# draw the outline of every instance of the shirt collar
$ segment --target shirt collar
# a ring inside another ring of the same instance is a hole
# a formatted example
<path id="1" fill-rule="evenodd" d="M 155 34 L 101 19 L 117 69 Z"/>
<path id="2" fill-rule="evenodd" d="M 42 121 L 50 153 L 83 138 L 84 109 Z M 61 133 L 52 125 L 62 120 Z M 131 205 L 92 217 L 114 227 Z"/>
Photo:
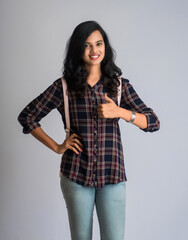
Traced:
<path id="1" fill-rule="evenodd" d="M 87 83 L 89 89 L 92 90 L 98 88 L 98 87 L 101 83 L 103 79 L 102 75 L 100 78 L 94 86 L 92 87 Z"/>

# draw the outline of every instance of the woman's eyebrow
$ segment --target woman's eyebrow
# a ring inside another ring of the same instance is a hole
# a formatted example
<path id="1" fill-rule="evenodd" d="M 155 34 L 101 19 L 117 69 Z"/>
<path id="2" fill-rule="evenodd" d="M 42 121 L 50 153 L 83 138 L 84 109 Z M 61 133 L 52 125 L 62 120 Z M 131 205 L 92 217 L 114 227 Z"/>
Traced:
<path id="1" fill-rule="evenodd" d="M 103 42 L 103 40 L 100 40 L 96 41 L 96 43 L 101 42 Z M 91 43 L 89 42 L 84 42 L 89 44 Z"/>

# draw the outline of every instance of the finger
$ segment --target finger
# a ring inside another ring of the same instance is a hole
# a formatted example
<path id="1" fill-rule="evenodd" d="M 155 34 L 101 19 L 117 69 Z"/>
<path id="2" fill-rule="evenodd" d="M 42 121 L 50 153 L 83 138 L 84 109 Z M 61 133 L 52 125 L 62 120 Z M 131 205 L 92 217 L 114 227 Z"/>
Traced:
<path id="1" fill-rule="evenodd" d="M 74 138 L 74 134 L 72 134 L 67 138 L 71 140 Z"/>
<path id="2" fill-rule="evenodd" d="M 81 139 L 82 137 L 80 135 L 74 134 L 74 137 L 79 138 Z"/>
<path id="3" fill-rule="evenodd" d="M 79 140 L 75 138 L 74 141 L 81 146 L 84 146 Z"/>
<path id="4" fill-rule="evenodd" d="M 74 143 L 70 146 L 72 146 L 78 150 L 82 152 L 83 151 L 77 143 Z"/>
<path id="5" fill-rule="evenodd" d="M 70 146 L 69 149 L 70 149 L 76 153 L 77 154 L 78 154 L 80 153 L 76 150 L 77 149 L 72 146 Z"/>
<path id="6" fill-rule="evenodd" d="M 107 93 L 105 93 L 105 100 L 110 103 L 114 101 L 113 100 L 107 96 Z"/>
<path id="7" fill-rule="evenodd" d="M 100 104 L 99 106 L 98 104 L 98 109 L 100 110 L 104 107 L 102 105 L 104 104 Z"/>
<path id="8" fill-rule="evenodd" d="M 101 118 L 103 115 L 103 113 L 102 112 L 98 112 L 99 117 Z"/>
<path id="9" fill-rule="evenodd" d="M 76 138 L 80 138 L 81 140 L 81 136 L 80 136 L 75 133 L 73 133 L 70 137 L 70 139 Z"/>
<path id="10" fill-rule="evenodd" d="M 100 113 L 98 114 L 100 118 L 103 118 L 103 113 L 102 112 L 98 112 Z"/>
<path id="11" fill-rule="evenodd" d="M 98 109 L 98 114 L 103 114 L 104 110 L 103 112 L 103 109 Z"/>
<path id="12" fill-rule="evenodd" d="M 103 109 L 103 106 L 99 106 L 97 110 L 100 111 L 104 110 Z"/>

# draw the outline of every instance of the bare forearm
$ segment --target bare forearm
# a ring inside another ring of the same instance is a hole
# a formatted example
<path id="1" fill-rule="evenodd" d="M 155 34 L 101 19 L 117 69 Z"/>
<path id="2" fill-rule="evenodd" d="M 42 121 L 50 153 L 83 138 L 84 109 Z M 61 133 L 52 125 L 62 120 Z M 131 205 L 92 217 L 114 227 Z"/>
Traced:
<path id="1" fill-rule="evenodd" d="M 39 127 L 37 128 L 32 131 L 31 132 L 32 135 L 38 140 L 52 150 L 57 153 L 58 147 L 57 141 L 56 143 L 51 137 L 50 137 L 45 133 L 41 127 Z"/>
<path id="2" fill-rule="evenodd" d="M 77 154 L 78 154 L 83 151 L 82 149 L 83 145 L 80 141 L 81 137 L 75 133 L 71 134 L 67 139 L 66 138 L 62 144 L 59 144 L 46 134 L 41 127 L 39 127 L 30 132 L 34 137 L 49 148 L 55 152 L 59 154 L 64 154 L 64 152 L 68 149 L 69 149 L 73 151 Z"/>
<path id="3" fill-rule="evenodd" d="M 136 113 L 136 117 L 133 122 L 133 124 L 137 126 L 142 129 L 148 128 L 147 127 L 147 119 L 145 115 L 140 113 Z M 130 121 L 132 113 L 132 112 L 126 109 L 119 107 L 119 117 L 125 120 L 126 121 Z"/>

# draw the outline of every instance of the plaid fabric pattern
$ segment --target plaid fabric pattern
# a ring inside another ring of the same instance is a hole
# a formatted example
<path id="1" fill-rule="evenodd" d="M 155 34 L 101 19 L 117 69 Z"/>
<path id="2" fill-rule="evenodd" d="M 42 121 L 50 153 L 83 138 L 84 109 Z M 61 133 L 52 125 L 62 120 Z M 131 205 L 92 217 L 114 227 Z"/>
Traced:
<path id="1" fill-rule="evenodd" d="M 124 157 L 119 126 L 118 122 L 119 118 L 107 119 L 99 118 L 98 115 L 97 108 L 98 104 L 106 103 L 104 96 L 105 90 L 103 86 L 102 77 L 92 88 L 88 83 L 86 96 L 82 98 L 76 98 L 75 94 L 71 93 L 69 97 L 70 118 L 71 134 L 76 133 L 82 137 L 83 149 L 78 155 L 71 150 L 68 149 L 62 156 L 60 169 L 63 174 L 73 181 L 85 186 L 101 188 L 108 184 L 115 184 L 123 181 L 127 181 L 124 164 Z M 18 120 L 23 127 L 23 133 L 29 133 L 34 129 L 40 126 L 39 121 L 48 114 L 51 110 L 56 108 L 61 115 L 65 127 L 65 121 L 63 97 L 63 93 L 61 79 L 59 78 L 42 93 L 27 105 L 22 111 L 18 117 Z M 135 111 L 136 112 L 145 114 L 147 118 L 147 128 L 142 130 L 146 132 L 151 132 L 159 130 L 160 124 L 158 118 L 151 108 L 148 108 L 139 97 L 128 79 L 122 78 L 122 94 L 120 107 Z M 117 98 L 112 98 L 117 103 Z"/>

